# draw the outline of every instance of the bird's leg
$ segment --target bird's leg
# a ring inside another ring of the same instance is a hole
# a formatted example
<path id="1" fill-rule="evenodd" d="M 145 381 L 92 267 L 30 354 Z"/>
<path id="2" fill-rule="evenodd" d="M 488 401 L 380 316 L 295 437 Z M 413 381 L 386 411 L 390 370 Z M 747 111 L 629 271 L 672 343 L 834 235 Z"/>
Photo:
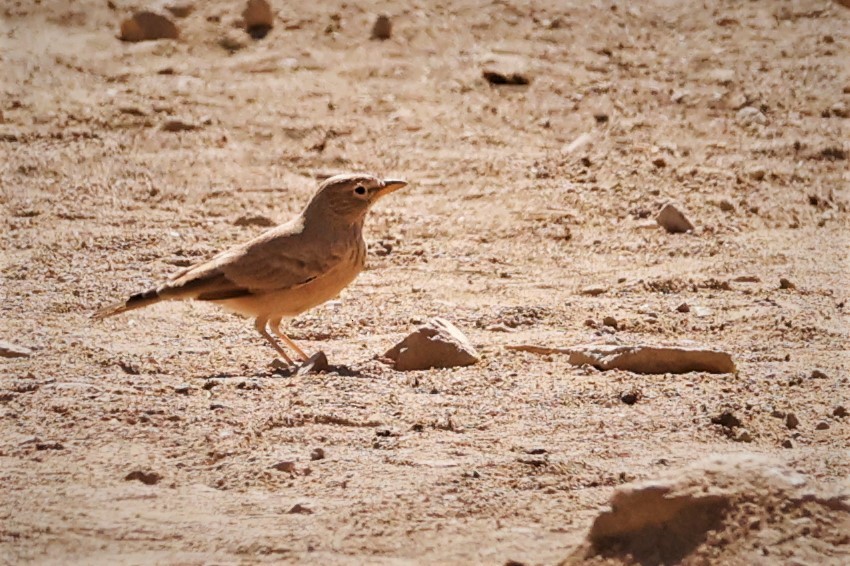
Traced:
<path id="1" fill-rule="evenodd" d="M 281 319 L 277 318 L 270 321 L 269 325 L 272 331 L 287 345 L 298 354 L 302 362 L 307 361 L 309 357 L 300 347 L 280 330 Z"/>
<path id="2" fill-rule="evenodd" d="M 267 319 L 260 317 L 255 320 L 255 328 L 283 358 L 287 364 L 294 365 L 294 362 L 268 332 L 266 328 Z"/>

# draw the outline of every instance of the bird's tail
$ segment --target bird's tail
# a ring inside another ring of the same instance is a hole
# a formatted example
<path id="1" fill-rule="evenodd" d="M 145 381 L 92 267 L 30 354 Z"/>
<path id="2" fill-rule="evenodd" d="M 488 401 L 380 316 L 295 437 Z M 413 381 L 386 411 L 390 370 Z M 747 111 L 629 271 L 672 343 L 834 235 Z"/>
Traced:
<path id="1" fill-rule="evenodd" d="M 123 313 L 129 311 L 145 307 L 158 302 L 162 300 L 157 289 L 150 289 L 130 296 L 126 301 L 115 303 L 100 309 L 91 315 L 91 318 L 98 320 Z"/>

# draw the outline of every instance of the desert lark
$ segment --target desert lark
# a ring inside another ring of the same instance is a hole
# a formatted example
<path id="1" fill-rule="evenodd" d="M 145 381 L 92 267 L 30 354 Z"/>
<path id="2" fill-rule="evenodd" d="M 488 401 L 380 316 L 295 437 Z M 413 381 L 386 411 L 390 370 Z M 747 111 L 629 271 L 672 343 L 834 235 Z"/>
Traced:
<path id="1" fill-rule="evenodd" d="M 220 253 L 208 261 L 189 267 L 158 287 L 134 294 L 124 301 L 103 308 L 92 315 L 97 320 L 151 305 L 162 301 L 191 299 L 215 303 L 231 311 L 254 318 L 256 329 L 290 365 L 294 362 L 270 333 L 268 328 L 298 355 L 302 361 L 308 359 L 304 351 L 280 330 L 281 319 L 294 317 L 333 298 L 356 278 L 364 267 L 366 248 L 362 233 L 365 216 L 372 205 L 380 198 L 405 186 L 407 182 L 390 179 L 382 180 L 368 174 L 347 174 L 331 177 L 322 183 L 303 212 L 288 222 L 270 230 L 247 242 Z"/>

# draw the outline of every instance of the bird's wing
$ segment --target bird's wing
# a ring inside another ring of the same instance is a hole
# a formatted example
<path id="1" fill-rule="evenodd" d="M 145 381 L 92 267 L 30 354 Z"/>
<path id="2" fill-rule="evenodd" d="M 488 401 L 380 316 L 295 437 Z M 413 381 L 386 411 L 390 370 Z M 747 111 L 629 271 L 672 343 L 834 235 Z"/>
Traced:
<path id="1" fill-rule="evenodd" d="M 304 236 L 302 225 L 295 221 L 271 230 L 246 243 L 221 253 L 208 261 L 189 268 L 177 274 L 157 291 L 164 298 L 194 298 L 202 300 L 221 300 L 291 288 L 307 283 L 331 269 L 340 259 Z"/>

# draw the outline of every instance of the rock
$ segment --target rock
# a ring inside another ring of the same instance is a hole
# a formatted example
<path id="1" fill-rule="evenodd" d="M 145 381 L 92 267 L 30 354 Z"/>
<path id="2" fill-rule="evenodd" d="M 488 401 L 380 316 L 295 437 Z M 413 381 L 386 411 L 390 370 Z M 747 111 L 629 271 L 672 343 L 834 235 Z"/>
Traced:
<path id="1" fill-rule="evenodd" d="M 271 468 L 280 471 L 290 473 L 291 475 L 295 475 L 296 469 L 295 463 L 292 461 L 281 461 L 271 466 L 273 467 Z"/>
<path id="2" fill-rule="evenodd" d="M 629 405 L 633 405 L 637 403 L 642 397 L 642 391 L 635 389 L 631 389 L 620 393 L 620 399 L 624 404 Z"/>
<path id="3" fill-rule="evenodd" d="M 707 78 L 712 81 L 725 85 L 731 84 L 734 81 L 736 74 L 734 69 L 719 68 L 721 69 L 714 69 L 708 72 Z"/>
<path id="4" fill-rule="evenodd" d="M 746 126 L 750 126 L 755 124 L 762 125 L 767 124 L 767 119 L 763 113 L 757 108 L 750 106 L 745 106 L 738 111 L 736 117 L 739 124 Z"/>
<path id="5" fill-rule="evenodd" d="M 300 504 L 296 504 L 287 511 L 288 514 L 312 514 L 313 512 L 311 509 L 299 503 Z"/>
<path id="6" fill-rule="evenodd" d="M 820 551 L 845 556 L 847 551 L 830 540 L 848 524 L 848 491 L 822 491 L 808 479 L 775 460 L 752 454 L 723 454 L 699 461 L 684 468 L 670 470 L 656 479 L 626 484 L 616 488 L 609 502 L 610 508 L 598 514 L 587 535 L 586 542 L 561 564 L 569 566 L 591 563 L 641 564 L 762 563 L 763 554 L 742 554 L 752 548 L 767 549 L 765 545 L 755 545 L 750 536 L 755 525 L 770 525 L 776 535 L 771 540 L 784 539 L 769 545 L 771 557 L 792 556 L 801 548 L 800 538 L 788 535 L 787 539 L 780 533 L 796 533 L 799 516 L 812 517 L 817 525 L 835 524 L 838 530 L 824 531 L 811 529 L 812 545 L 804 548 L 828 548 Z"/>
<path id="7" fill-rule="evenodd" d="M 595 112 L 593 115 L 594 119 L 597 124 L 603 124 L 608 123 L 609 119 L 609 115 L 607 113 L 603 112 Z"/>
<path id="8" fill-rule="evenodd" d="M 819 369 L 814 369 L 811 373 L 811 379 L 827 379 L 828 377 L 826 373 Z"/>
<path id="9" fill-rule="evenodd" d="M 784 448 L 790 449 L 794 447 L 793 441 L 790 439 L 786 439 L 780 444 Z"/>
<path id="10" fill-rule="evenodd" d="M 580 135 L 575 139 L 563 148 L 563 153 L 567 154 L 572 153 L 578 150 L 591 143 L 594 139 L 593 134 L 586 132 Z"/>
<path id="11" fill-rule="evenodd" d="M 0 340 L 0 357 L 9 358 L 30 357 L 33 351 L 28 348 L 11 343 L 4 340 Z"/>
<path id="12" fill-rule="evenodd" d="M 371 32 L 371 39 L 382 40 L 386 40 L 390 38 L 392 33 L 392 25 L 390 19 L 387 15 L 379 15 L 374 22 Z"/>
<path id="13" fill-rule="evenodd" d="M 315 374 L 328 371 L 330 368 L 326 355 L 322 350 L 317 352 L 299 366 L 296 372 L 296 376 L 302 376 L 310 374 Z"/>
<path id="14" fill-rule="evenodd" d="M 604 294 L 609 290 L 605 287 L 599 286 L 589 286 L 581 289 L 580 292 L 581 295 L 592 296 L 598 296 Z"/>
<path id="15" fill-rule="evenodd" d="M 840 405 L 837 405 L 833 410 L 832 414 L 836 417 L 843 418 L 847 416 L 848 416 L 848 411 L 844 406 Z"/>
<path id="16" fill-rule="evenodd" d="M 196 125 L 179 119 L 171 118 L 165 120 L 160 127 L 161 130 L 167 132 L 172 132 L 191 131 L 200 128 Z"/>
<path id="17" fill-rule="evenodd" d="M 325 458 L 325 452 L 323 448 L 319 447 L 312 450 L 310 455 L 310 459 L 314 461 L 321 460 Z"/>
<path id="18" fill-rule="evenodd" d="M 195 7 L 194 3 L 188 0 L 169 0 L 164 4 L 163 8 L 173 15 L 178 18 L 184 18 L 190 15 L 194 11 Z"/>
<path id="19" fill-rule="evenodd" d="M 713 311 L 709 308 L 700 306 L 696 306 L 692 309 L 695 316 L 699 318 L 704 318 L 712 315 Z"/>
<path id="20" fill-rule="evenodd" d="M 179 394 L 188 395 L 192 389 L 191 385 L 184 383 L 185 384 L 181 384 L 174 387 L 174 391 Z"/>
<path id="21" fill-rule="evenodd" d="M 732 439 L 737 442 L 749 443 L 753 441 L 752 435 L 750 433 L 747 429 L 740 429 L 737 433 Z"/>
<path id="22" fill-rule="evenodd" d="M 118 107 L 118 111 L 123 114 L 140 117 L 144 117 L 148 115 L 148 112 L 144 109 L 137 106 L 129 105 Z"/>
<path id="23" fill-rule="evenodd" d="M 788 412 L 785 417 L 785 424 L 788 429 L 793 430 L 799 426 L 800 422 L 794 413 Z"/>
<path id="24" fill-rule="evenodd" d="M 848 111 L 847 107 L 843 102 L 839 101 L 832 105 L 825 113 L 828 117 L 829 115 L 842 118 L 847 118 L 850 114 Z"/>
<path id="25" fill-rule="evenodd" d="M 247 47 L 246 35 L 238 30 L 228 29 L 218 38 L 218 45 L 232 53 Z"/>
<path id="26" fill-rule="evenodd" d="M 149 40 L 172 39 L 179 39 L 179 31 L 177 27 L 167 16 L 149 11 L 139 11 L 134 13 L 131 17 L 121 22 L 120 29 L 120 39 L 129 42 L 137 42 Z"/>
<path id="27" fill-rule="evenodd" d="M 820 421 L 816 424 L 815 429 L 818 430 L 826 430 L 830 428 L 830 426 L 828 422 L 824 421 Z"/>
<path id="28" fill-rule="evenodd" d="M 240 381 L 236 386 L 236 389 L 249 391 L 254 390 L 262 390 L 262 386 L 259 380 L 252 379 Z"/>
<path id="29" fill-rule="evenodd" d="M 616 329 L 618 328 L 618 323 L 616 319 L 612 316 L 607 316 L 603 318 L 603 325 L 606 326 Z"/>
<path id="30" fill-rule="evenodd" d="M 523 74 L 515 72 L 509 73 L 505 73 L 500 71 L 490 70 L 485 70 L 481 73 L 483 77 L 489 84 L 498 86 L 505 85 L 527 85 L 531 82 L 529 78 Z"/>
<path id="31" fill-rule="evenodd" d="M 274 14 L 267 0 L 248 0 L 245 8 L 242 13 L 242 17 L 245 24 L 246 31 L 255 39 L 261 39 L 267 35 L 274 25 Z"/>
<path id="32" fill-rule="evenodd" d="M 663 168 L 667 166 L 666 160 L 662 157 L 657 157 L 653 159 L 652 160 L 652 164 L 657 168 Z"/>
<path id="33" fill-rule="evenodd" d="M 728 212 L 732 212 L 736 209 L 734 205 L 729 199 L 723 199 L 718 203 L 718 207 L 719 207 L 721 211 Z"/>
<path id="34" fill-rule="evenodd" d="M 159 482 L 163 477 L 157 472 L 141 470 L 134 470 L 124 477 L 124 481 L 139 481 L 146 485 L 153 485 Z"/>
<path id="35" fill-rule="evenodd" d="M 656 218 L 656 222 L 669 233 L 683 233 L 694 230 L 694 226 L 680 210 L 672 203 L 666 203 L 659 212 Z"/>
<path id="36" fill-rule="evenodd" d="M 385 257 L 391 254 L 393 250 L 393 244 L 388 241 L 381 240 L 376 243 L 374 247 L 374 255 L 381 257 Z"/>
<path id="37" fill-rule="evenodd" d="M 676 309 L 678 312 L 682 313 L 686 313 L 690 312 L 690 306 L 686 303 L 681 303 Z"/>
<path id="38" fill-rule="evenodd" d="M 244 227 L 247 226 L 270 227 L 277 225 L 273 220 L 263 215 L 243 215 L 234 221 L 234 226 Z"/>
<path id="39" fill-rule="evenodd" d="M 785 290 L 791 290 L 796 289 L 796 285 L 793 283 L 788 279 L 783 277 L 784 278 L 780 278 L 779 284 L 779 288 Z"/>
<path id="40" fill-rule="evenodd" d="M 394 361 L 395 369 L 402 371 L 436 368 L 445 368 L 472 365 L 479 361 L 479 355 L 464 334 L 446 319 L 434 318 L 409 335 L 403 340 L 385 353 L 384 357 Z"/>
<path id="41" fill-rule="evenodd" d="M 748 176 L 752 179 L 757 181 L 761 181 L 765 178 L 767 173 L 766 169 L 762 166 L 756 166 L 748 171 Z"/>
<path id="42" fill-rule="evenodd" d="M 719 425 L 729 429 L 738 427 L 742 425 L 742 421 L 729 410 L 725 410 L 721 413 L 711 418 L 711 423 Z"/>

